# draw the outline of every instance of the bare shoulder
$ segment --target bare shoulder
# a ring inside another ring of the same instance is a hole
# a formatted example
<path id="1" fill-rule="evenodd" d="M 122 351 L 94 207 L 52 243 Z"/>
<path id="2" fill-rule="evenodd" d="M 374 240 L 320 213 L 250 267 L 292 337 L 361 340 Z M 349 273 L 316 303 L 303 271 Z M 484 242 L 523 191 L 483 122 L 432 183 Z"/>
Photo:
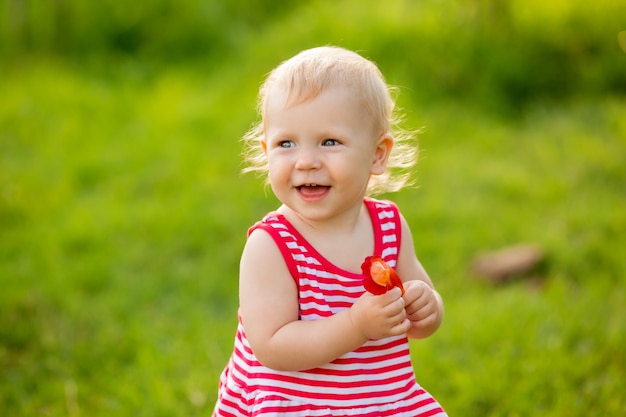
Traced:
<path id="1" fill-rule="evenodd" d="M 298 319 L 298 302 L 297 287 L 280 250 L 273 238 L 265 231 L 257 229 L 250 234 L 244 248 L 240 263 L 239 289 L 240 311 L 245 328 L 251 343 L 258 337 L 266 337 L 278 328 L 288 322 Z M 272 314 L 268 315 L 269 310 Z"/>
<path id="2" fill-rule="evenodd" d="M 240 263 L 240 286 L 259 287 L 265 285 L 270 285 L 274 286 L 284 284 L 293 284 L 293 280 L 280 250 L 273 238 L 268 233 L 261 229 L 257 229 L 251 233 L 246 242 L 242 255 Z"/>
<path id="3" fill-rule="evenodd" d="M 256 229 L 249 235 L 244 247 L 241 259 L 241 265 L 244 266 L 250 263 L 257 265 L 260 263 L 265 263 L 272 264 L 283 258 L 276 243 L 269 233 L 261 229 Z"/>

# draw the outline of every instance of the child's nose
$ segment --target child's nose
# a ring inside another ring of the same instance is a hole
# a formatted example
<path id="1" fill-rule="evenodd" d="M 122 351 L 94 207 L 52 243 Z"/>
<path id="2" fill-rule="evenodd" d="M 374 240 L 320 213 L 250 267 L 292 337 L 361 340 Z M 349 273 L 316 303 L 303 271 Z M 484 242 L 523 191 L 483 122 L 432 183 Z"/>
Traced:
<path id="1" fill-rule="evenodd" d="M 317 169 L 321 166 L 319 156 L 317 151 L 312 149 L 301 149 L 298 154 L 296 165 L 296 169 L 304 170 Z"/>

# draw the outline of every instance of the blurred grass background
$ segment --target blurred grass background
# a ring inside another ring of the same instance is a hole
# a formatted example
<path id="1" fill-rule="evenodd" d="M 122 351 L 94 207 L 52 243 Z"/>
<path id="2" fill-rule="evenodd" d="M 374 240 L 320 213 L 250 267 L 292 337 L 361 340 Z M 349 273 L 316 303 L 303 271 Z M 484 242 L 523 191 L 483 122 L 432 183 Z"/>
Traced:
<path id="1" fill-rule="evenodd" d="M 419 186 L 393 195 L 414 230 L 416 250 L 446 301 L 446 318 L 440 331 L 428 340 L 412 342 L 417 379 L 439 399 L 451 416 L 616 416 L 626 414 L 626 277 L 626 168 L 626 5 L 619 2 L 470 0 L 456 1 L 247 1 L 156 0 L 144 2 L 58 0 L 54 2 L 7 0 L 0 5 L 0 409 L 5 416 L 210 416 L 220 373 L 231 351 L 236 321 L 238 260 L 248 226 L 278 204 L 259 178 L 241 175 L 240 138 L 254 120 L 257 88 L 268 70 L 302 49 L 327 43 L 350 48 L 377 62 L 390 83 L 400 87 L 399 105 L 407 111 L 406 127 L 421 128 L 421 160 L 415 172 Z M 475 254 L 521 242 L 538 243 L 548 254 L 535 279 L 496 287 L 474 278 L 467 268 Z"/>

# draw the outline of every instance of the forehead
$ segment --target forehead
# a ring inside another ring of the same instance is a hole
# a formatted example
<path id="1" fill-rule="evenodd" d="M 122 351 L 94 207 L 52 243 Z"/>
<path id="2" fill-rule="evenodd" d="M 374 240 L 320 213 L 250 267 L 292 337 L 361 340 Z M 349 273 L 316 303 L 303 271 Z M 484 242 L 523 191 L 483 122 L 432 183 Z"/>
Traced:
<path id="1" fill-rule="evenodd" d="M 345 88 L 329 88 L 314 96 L 304 99 L 294 100 L 285 89 L 274 89 L 267 97 L 264 115 L 264 123 L 267 133 L 285 130 L 291 132 L 311 129 L 318 131 L 337 131 L 368 132 L 373 131 L 373 123 L 362 103 L 355 95 L 353 90 Z"/>
<path id="2" fill-rule="evenodd" d="M 301 92 L 298 96 L 292 91 L 276 87 L 269 91 L 266 97 L 265 102 L 264 117 L 275 116 L 279 113 L 315 112 L 316 114 L 331 113 L 337 113 L 339 109 L 342 115 L 346 116 L 349 115 L 361 117 L 365 117 L 365 108 L 361 100 L 353 89 L 344 86 L 328 87 L 314 94 Z"/>
<path id="3" fill-rule="evenodd" d="M 350 90 L 352 95 L 359 98 L 363 97 L 364 86 L 360 85 L 354 80 L 347 79 L 344 77 L 339 77 L 335 74 L 292 74 L 287 77 L 284 73 L 283 76 L 274 78 L 266 87 L 264 94 L 264 101 L 267 101 L 270 95 L 284 95 L 286 105 L 293 105 L 308 101 L 330 91 L 341 90 Z"/>

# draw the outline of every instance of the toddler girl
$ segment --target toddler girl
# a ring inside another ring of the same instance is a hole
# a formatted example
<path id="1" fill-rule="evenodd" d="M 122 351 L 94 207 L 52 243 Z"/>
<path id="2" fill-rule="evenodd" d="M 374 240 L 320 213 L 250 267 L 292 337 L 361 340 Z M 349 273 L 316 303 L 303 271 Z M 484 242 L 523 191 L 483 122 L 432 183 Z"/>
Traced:
<path id="1" fill-rule="evenodd" d="M 447 415 L 433 397 L 417 383 L 410 359 L 408 338 L 426 338 L 435 332 L 442 321 L 443 302 L 415 255 L 411 231 L 393 202 L 373 199 L 373 193 L 399 190 L 408 179 L 396 171 L 406 171 L 415 161 L 415 148 L 410 146 L 394 121 L 394 101 L 380 71 L 372 62 L 351 51 L 335 47 L 321 47 L 304 51 L 273 69 L 260 89 L 259 102 L 260 122 L 245 137 L 251 169 L 267 173 L 267 180 L 282 205 L 250 228 L 240 264 L 240 309 L 234 351 L 222 375 L 214 416 L 441 416 Z M 364 259 L 374 255 L 394 269 L 403 282 L 403 290 L 396 287 L 376 296 L 364 289 Z"/>

